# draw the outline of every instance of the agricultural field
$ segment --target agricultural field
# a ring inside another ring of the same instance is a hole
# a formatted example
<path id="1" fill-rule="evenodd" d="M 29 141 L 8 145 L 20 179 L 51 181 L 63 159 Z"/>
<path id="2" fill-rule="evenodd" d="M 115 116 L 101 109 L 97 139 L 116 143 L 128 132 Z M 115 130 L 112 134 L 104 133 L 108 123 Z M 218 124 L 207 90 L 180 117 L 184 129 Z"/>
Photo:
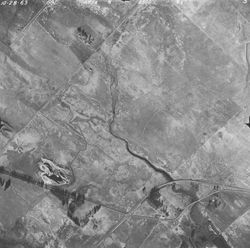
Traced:
<path id="1" fill-rule="evenodd" d="M 249 248 L 250 216 L 250 62 L 250 1 L 239 0 L 45 0 L 0 0 L 0 248 L 241 248 Z"/>

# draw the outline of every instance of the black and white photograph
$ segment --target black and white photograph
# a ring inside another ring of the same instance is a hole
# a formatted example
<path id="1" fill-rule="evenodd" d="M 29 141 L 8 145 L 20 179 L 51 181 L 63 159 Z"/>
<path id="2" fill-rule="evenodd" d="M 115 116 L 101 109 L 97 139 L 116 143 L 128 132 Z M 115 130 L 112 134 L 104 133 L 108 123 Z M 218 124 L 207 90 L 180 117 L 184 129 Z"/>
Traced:
<path id="1" fill-rule="evenodd" d="M 0 0 L 0 248 L 250 248 L 250 0 Z"/>

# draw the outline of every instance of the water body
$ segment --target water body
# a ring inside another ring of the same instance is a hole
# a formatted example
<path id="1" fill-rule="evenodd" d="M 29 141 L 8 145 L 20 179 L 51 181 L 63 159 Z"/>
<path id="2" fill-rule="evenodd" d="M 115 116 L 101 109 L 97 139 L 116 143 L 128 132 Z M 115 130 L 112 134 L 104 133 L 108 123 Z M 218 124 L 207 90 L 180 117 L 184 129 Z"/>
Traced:
<path id="1" fill-rule="evenodd" d="M 138 159 L 139 159 L 144 162 L 152 169 L 156 172 L 162 174 L 162 175 L 166 180 L 167 182 L 175 180 L 169 175 L 171 174 L 168 173 L 163 169 L 156 166 L 147 159 L 147 158 L 136 153 L 130 149 L 129 142 L 124 138 L 115 133 L 114 134 L 113 127 L 115 121 L 116 113 L 116 108 L 118 97 L 118 93 L 116 89 L 117 85 L 117 83 L 114 78 L 113 82 L 110 87 L 112 103 L 112 117 L 110 122 L 109 123 L 109 133 L 115 138 L 125 143 L 126 150 L 127 150 L 129 154 Z"/>
<path id="2" fill-rule="evenodd" d="M 192 209 L 190 214 L 193 221 L 195 225 L 200 226 L 202 230 L 197 229 L 193 231 L 194 243 L 199 242 L 204 243 L 209 242 L 210 244 L 214 244 L 221 248 L 230 248 L 224 239 L 222 235 L 218 234 L 217 236 L 214 236 L 214 233 L 207 228 L 210 223 L 208 220 L 204 221 L 206 218 L 202 214 L 196 204 Z M 117 79 L 113 78 L 110 88 L 112 103 L 112 117 L 109 123 L 109 131 L 112 136 L 124 142 L 127 150 L 132 156 L 137 158 L 141 160 L 147 164 L 151 168 L 156 172 L 161 174 L 166 180 L 168 182 L 174 181 L 170 174 L 161 168 L 158 167 L 153 164 L 146 158 L 132 151 L 129 146 L 129 142 L 124 138 L 114 133 L 113 128 L 116 116 L 116 105 L 118 100 L 117 83 Z M 173 191 L 177 193 L 181 193 L 185 195 L 189 195 L 192 200 L 198 200 L 196 193 L 198 189 L 194 186 L 191 190 L 187 190 L 181 187 L 180 189 L 173 187 Z M 153 204 L 155 208 L 159 208 L 162 204 L 159 200 L 161 195 L 157 189 L 153 190 L 152 188 L 149 198 Z M 183 243 L 181 247 L 184 247 L 188 244 Z M 211 236 L 214 238 L 211 240 Z"/>

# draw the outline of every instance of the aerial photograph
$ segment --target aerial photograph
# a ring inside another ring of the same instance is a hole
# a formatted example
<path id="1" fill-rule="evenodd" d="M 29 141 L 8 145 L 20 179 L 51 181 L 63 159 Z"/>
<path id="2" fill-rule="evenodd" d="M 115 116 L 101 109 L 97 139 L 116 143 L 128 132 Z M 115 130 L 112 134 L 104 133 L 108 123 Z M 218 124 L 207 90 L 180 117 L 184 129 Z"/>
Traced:
<path id="1" fill-rule="evenodd" d="M 250 248 L 250 0 L 0 0 L 0 248 Z"/>

